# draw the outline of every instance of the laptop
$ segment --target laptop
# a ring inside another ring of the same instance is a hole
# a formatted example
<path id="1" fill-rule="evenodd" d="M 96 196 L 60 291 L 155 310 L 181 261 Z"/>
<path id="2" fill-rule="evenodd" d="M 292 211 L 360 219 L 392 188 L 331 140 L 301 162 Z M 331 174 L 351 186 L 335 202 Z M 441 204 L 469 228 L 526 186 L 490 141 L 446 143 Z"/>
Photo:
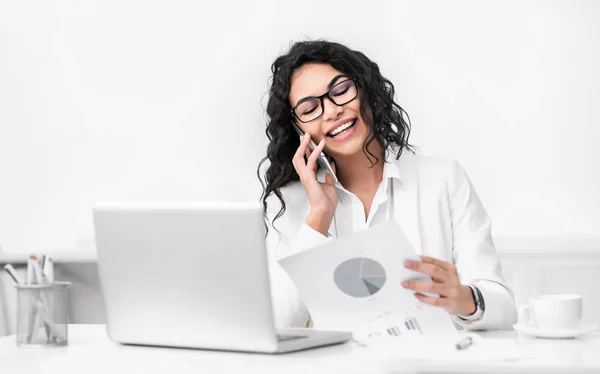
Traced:
<path id="1" fill-rule="evenodd" d="M 108 336 L 112 341 L 128 344 L 271 353 L 281 353 L 340 343 L 350 340 L 353 335 L 349 332 L 325 331 L 307 328 L 294 328 L 275 330 L 265 238 L 265 230 L 262 206 L 258 203 L 214 203 L 108 203 L 94 205 L 93 213 L 100 281 L 105 304 Z"/>

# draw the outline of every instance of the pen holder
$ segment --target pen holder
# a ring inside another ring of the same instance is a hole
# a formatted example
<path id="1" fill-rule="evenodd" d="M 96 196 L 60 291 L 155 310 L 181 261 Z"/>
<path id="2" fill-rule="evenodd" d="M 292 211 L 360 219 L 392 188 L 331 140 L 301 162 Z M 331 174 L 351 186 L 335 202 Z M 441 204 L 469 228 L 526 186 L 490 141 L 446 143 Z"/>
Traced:
<path id="1" fill-rule="evenodd" d="M 72 282 L 52 282 L 54 283 L 41 284 L 16 285 L 17 293 L 17 321 L 16 332 L 17 346 L 22 347 L 64 346 L 68 344 L 69 304 L 69 290 Z"/>

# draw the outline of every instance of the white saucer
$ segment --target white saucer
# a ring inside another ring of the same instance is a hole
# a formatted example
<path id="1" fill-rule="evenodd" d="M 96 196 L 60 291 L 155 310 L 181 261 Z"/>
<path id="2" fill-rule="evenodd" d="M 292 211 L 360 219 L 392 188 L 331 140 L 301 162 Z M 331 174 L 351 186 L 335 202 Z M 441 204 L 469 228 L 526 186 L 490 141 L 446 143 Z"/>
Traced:
<path id="1" fill-rule="evenodd" d="M 559 329 L 539 328 L 531 326 L 527 326 L 522 324 L 516 324 L 512 326 L 516 331 L 521 332 L 528 336 L 544 338 L 573 338 L 584 335 L 593 331 L 599 327 L 596 325 L 583 325 L 577 328 L 565 329 Z"/>

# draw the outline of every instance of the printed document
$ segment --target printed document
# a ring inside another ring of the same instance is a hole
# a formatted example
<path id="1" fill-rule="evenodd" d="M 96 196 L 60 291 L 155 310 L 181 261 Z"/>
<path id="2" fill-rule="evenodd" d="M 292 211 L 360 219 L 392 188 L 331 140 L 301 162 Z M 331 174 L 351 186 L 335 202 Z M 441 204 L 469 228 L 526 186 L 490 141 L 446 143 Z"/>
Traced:
<path id="1" fill-rule="evenodd" d="M 427 337 L 436 336 L 455 337 L 460 336 L 449 314 L 443 309 L 423 304 L 414 296 L 414 292 L 403 288 L 400 284 L 406 280 L 431 280 L 429 276 L 404 268 L 404 260 L 421 261 L 396 221 L 388 221 L 352 235 L 340 238 L 280 260 L 280 263 L 298 288 L 300 295 L 307 307 L 315 328 L 330 330 L 352 331 L 356 339 L 393 336 L 402 337 Z"/>

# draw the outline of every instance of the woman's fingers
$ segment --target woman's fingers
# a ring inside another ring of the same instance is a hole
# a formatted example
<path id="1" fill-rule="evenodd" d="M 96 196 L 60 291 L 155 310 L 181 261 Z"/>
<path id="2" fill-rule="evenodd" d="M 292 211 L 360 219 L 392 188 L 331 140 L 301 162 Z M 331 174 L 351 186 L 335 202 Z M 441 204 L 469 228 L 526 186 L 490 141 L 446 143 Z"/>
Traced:
<path id="1" fill-rule="evenodd" d="M 422 262 L 430 264 L 436 265 L 447 271 L 452 272 L 456 272 L 456 268 L 455 265 L 448 262 L 444 261 L 428 256 L 420 256 L 422 260 Z"/>
<path id="2" fill-rule="evenodd" d="M 300 136 L 300 144 L 295 153 L 292 159 L 294 161 L 292 162 L 296 162 L 300 159 L 301 159 L 306 150 L 307 146 L 306 148 L 307 143 L 305 143 L 305 138 L 304 136 Z"/>
<path id="3" fill-rule="evenodd" d="M 303 180 L 309 176 L 308 172 L 316 172 L 317 168 L 317 161 L 324 148 L 324 139 L 322 139 L 316 147 L 312 151 L 310 144 L 311 141 L 310 134 L 306 134 L 300 137 L 300 145 L 293 156 L 292 163 L 301 180 Z M 335 184 L 334 180 L 328 181 L 326 176 L 326 184 L 336 185 Z"/>
<path id="4" fill-rule="evenodd" d="M 417 293 L 413 295 L 422 302 L 429 305 L 434 306 L 446 308 L 450 307 L 452 305 L 451 301 L 445 298 L 440 298 L 430 297 Z"/>
<path id="5" fill-rule="evenodd" d="M 309 170 L 316 170 L 316 166 L 317 160 L 324 147 L 324 140 L 321 140 L 317 146 L 311 153 L 309 157 L 306 165 Z"/>
<path id="6" fill-rule="evenodd" d="M 310 139 L 310 135 L 308 134 L 304 136 L 300 136 L 300 145 L 296 151 L 292 159 L 292 163 L 297 172 L 301 179 L 303 178 L 305 173 L 306 167 L 306 163 L 304 157 L 305 154 L 309 151 L 308 146 Z"/>
<path id="7" fill-rule="evenodd" d="M 446 297 L 452 295 L 448 295 L 447 287 L 443 284 L 426 281 L 406 281 L 402 282 L 402 286 L 413 291 L 421 293 L 431 293 Z"/>
<path id="8" fill-rule="evenodd" d="M 449 277 L 446 271 L 442 268 L 436 265 L 422 262 L 406 261 L 404 266 L 409 269 L 423 273 L 429 275 L 432 279 L 436 280 L 447 281 Z"/>
<path id="9" fill-rule="evenodd" d="M 440 260 L 427 256 L 421 256 L 422 262 L 406 261 L 405 265 L 406 268 L 426 274 L 432 278 L 433 282 L 411 281 L 406 281 L 402 283 L 403 287 L 416 292 L 414 296 L 424 303 L 430 305 L 443 307 L 451 314 L 464 313 L 473 309 L 474 305 L 472 294 L 467 286 L 463 286 L 460 282 L 456 268 L 454 264 Z M 423 292 L 438 294 L 440 298 L 435 298 L 420 294 Z"/>

